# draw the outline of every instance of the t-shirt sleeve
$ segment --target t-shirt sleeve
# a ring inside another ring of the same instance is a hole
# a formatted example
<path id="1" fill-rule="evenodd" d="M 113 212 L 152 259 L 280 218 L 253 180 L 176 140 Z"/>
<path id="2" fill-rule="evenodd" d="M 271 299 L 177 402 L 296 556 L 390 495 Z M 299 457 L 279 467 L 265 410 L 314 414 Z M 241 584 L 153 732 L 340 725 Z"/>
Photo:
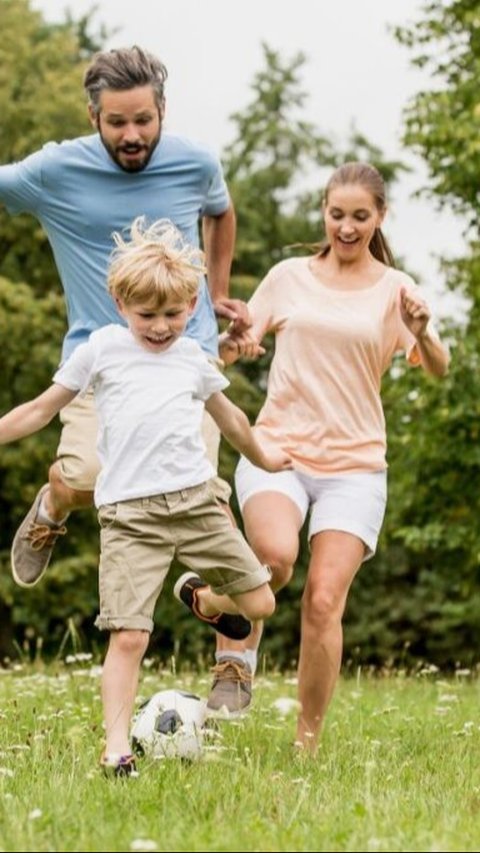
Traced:
<path id="1" fill-rule="evenodd" d="M 224 390 L 230 383 L 218 368 L 214 367 L 203 355 L 199 357 L 199 373 L 197 390 L 194 397 L 203 401 L 207 401 L 213 394 Z"/>
<path id="2" fill-rule="evenodd" d="M 210 174 L 207 192 L 202 209 L 202 215 L 215 216 L 222 214 L 227 210 L 230 204 L 230 198 L 221 165 L 218 159 L 212 155 L 210 165 Z"/>
<path id="3" fill-rule="evenodd" d="M 41 150 L 31 155 L 22 161 L 8 165 L 0 166 L 0 200 L 7 208 L 10 214 L 15 214 L 25 212 L 36 213 L 40 206 L 43 192 L 42 175 L 44 164 L 44 152 Z"/>
<path id="4" fill-rule="evenodd" d="M 94 378 L 95 349 L 92 341 L 90 340 L 82 344 L 78 345 L 71 355 L 60 367 L 53 376 L 53 382 L 62 385 L 70 390 L 79 392 L 81 395 L 86 393 L 89 387 L 93 384 Z"/>

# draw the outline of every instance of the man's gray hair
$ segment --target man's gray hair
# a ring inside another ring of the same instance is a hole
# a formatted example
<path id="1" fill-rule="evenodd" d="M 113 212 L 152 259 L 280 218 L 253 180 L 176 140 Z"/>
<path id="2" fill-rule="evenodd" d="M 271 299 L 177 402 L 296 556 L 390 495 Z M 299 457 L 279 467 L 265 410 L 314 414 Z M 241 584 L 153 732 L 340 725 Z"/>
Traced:
<path id="1" fill-rule="evenodd" d="M 137 46 L 130 48 L 115 49 L 108 51 L 97 53 L 85 72 L 84 85 L 90 104 L 97 116 L 100 111 L 100 96 L 103 90 L 126 91 L 141 86 L 151 85 L 154 91 L 157 107 L 162 108 L 164 100 L 164 84 L 167 78 L 167 70 L 161 61 L 153 55 Z"/>

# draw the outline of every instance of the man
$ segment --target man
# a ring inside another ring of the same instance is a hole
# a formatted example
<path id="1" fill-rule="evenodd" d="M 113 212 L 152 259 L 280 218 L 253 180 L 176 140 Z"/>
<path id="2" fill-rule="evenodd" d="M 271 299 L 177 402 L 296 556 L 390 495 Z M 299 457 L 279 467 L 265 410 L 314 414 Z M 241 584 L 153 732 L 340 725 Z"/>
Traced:
<path id="1" fill-rule="evenodd" d="M 12 214 L 28 212 L 36 217 L 48 235 L 66 297 L 68 328 L 63 344 L 62 361 L 97 328 L 121 321 L 106 286 L 106 271 L 113 246 L 112 232 L 124 229 L 140 214 L 150 221 L 168 217 L 191 244 L 199 245 L 198 224 L 202 220 L 208 284 L 201 283 L 197 307 L 186 331 L 213 360 L 218 357 L 216 315 L 234 321 L 238 329 L 249 327 L 248 312 L 244 303 L 228 298 L 228 284 L 235 237 L 235 216 L 218 160 L 206 148 L 186 139 L 161 132 L 165 111 L 164 86 L 168 71 L 157 58 L 138 47 L 97 53 L 86 72 L 84 83 L 88 99 L 89 118 L 97 133 L 58 144 L 50 143 L 21 162 L 0 167 L 0 200 Z M 13 578 L 21 587 L 32 587 L 46 571 L 56 540 L 66 533 L 65 521 L 72 510 L 91 505 L 98 464 L 95 451 L 97 427 L 92 398 L 69 404 L 60 415 L 63 426 L 56 460 L 49 470 L 48 483 L 42 487 L 15 536 L 11 552 Z M 217 456 L 219 435 L 207 425 L 206 434 L 210 458 Z M 227 503 L 230 491 L 227 484 L 217 479 L 217 497 Z"/>

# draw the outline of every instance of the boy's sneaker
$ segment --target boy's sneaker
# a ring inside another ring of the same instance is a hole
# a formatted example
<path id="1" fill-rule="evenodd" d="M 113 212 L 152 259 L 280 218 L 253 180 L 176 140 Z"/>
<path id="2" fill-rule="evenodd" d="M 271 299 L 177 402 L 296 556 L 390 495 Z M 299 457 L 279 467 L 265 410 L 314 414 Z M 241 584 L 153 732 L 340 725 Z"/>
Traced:
<path id="1" fill-rule="evenodd" d="M 175 597 L 186 605 L 199 620 L 210 625 L 219 633 L 231 639 L 238 640 L 245 639 L 251 632 L 251 622 L 242 616 L 224 613 L 220 613 L 213 617 L 209 617 L 202 614 L 199 609 L 197 599 L 197 591 L 208 586 L 195 572 L 188 572 L 181 575 L 175 584 L 173 592 Z"/>
<path id="2" fill-rule="evenodd" d="M 222 718 L 238 717 L 242 715 L 249 709 L 252 699 L 252 673 L 247 663 L 235 658 L 224 657 L 213 668 L 214 679 L 211 691 L 206 706 L 207 718 Z"/>
<path id="3" fill-rule="evenodd" d="M 114 754 L 107 754 L 104 752 L 101 757 L 100 762 L 101 767 L 105 775 L 117 778 L 127 778 L 125 777 L 135 778 L 139 776 L 136 766 L 135 757 L 131 754 L 124 755 Z"/>
<path id="4" fill-rule="evenodd" d="M 32 506 L 17 531 L 14 538 L 11 551 L 11 567 L 14 580 L 20 587 L 31 587 L 38 583 L 48 566 L 55 543 L 58 537 L 66 534 L 67 528 L 63 525 L 50 525 L 44 521 L 37 521 L 38 512 L 43 495 L 49 488 L 47 483 L 39 491 Z"/>

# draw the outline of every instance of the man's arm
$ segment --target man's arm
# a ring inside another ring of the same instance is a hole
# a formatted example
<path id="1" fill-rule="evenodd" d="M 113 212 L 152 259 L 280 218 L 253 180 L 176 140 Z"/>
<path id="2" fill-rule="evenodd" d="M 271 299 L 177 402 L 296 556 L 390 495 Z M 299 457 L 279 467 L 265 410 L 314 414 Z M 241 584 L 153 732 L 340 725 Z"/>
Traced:
<path id="1" fill-rule="evenodd" d="M 206 256 L 207 278 L 211 297 L 216 315 L 234 322 L 236 328 L 240 331 L 249 327 L 250 323 L 247 306 L 243 301 L 229 298 L 229 280 L 235 242 L 236 226 L 236 219 L 232 202 L 225 212 L 217 216 L 204 216 L 202 221 L 203 241 Z"/>
<path id="2" fill-rule="evenodd" d="M 78 392 L 70 390 L 58 384 L 52 384 L 47 390 L 37 397 L 13 409 L 0 419 L 0 444 L 8 443 L 27 436 L 40 430 L 49 423 L 62 408 L 74 399 Z"/>

